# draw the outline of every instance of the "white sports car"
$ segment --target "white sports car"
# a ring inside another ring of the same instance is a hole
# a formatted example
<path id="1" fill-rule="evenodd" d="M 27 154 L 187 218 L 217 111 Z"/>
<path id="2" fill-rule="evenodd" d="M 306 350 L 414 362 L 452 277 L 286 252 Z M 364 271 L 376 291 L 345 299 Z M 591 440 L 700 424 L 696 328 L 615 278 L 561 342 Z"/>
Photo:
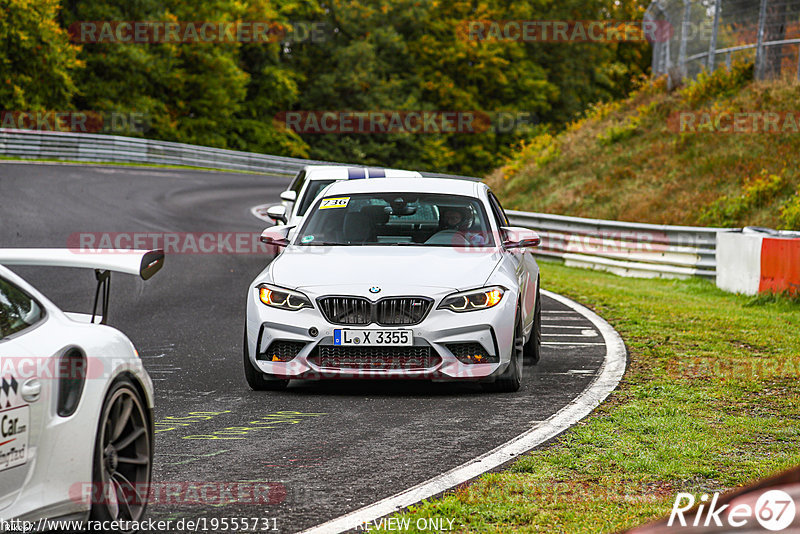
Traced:
<path id="1" fill-rule="evenodd" d="M 480 381 L 488 391 L 516 391 L 520 386 L 524 353 L 534 363 L 539 357 L 540 331 L 539 269 L 529 249 L 539 244 L 539 236 L 531 230 L 511 227 L 499 203 L 485 184 L 455 179 L 395 179 L 334 182 L 321 193 L 298 228 L 283 226 L 268 228 L 262 235 L 263 242 L 285 248 L 249 287 L 244 345 L 244 372 L 250 387 L 260 390 L 285 388 L 289 379 L 354 378 L 405 378 Z"/>
<path id="2" fill-rule="evenodd" d="M 119 331 L 106 325 L 111 270 L 136 275 L 146 280 L 162 268 L 164 256 L 162 251 L 125 251 L 121 253 L 86 253 L 52 249 L 0 249 L 0 264 L 94 268 L 98 284 L 93 315 L 63 312 L 41 293 L 10 270 L 0 265 L 0 520 L 35 521 L 38 529 L 43 518 L 111 520 L 140 520 L 144 512 L 152 463 L 153 439 L 153 390 L 151 381 L 131 341 Z"/>
<path id="3" fill-rule="evenodd" d="M 309 208 L 320 192 L 326 187 L 336 181 L 375 178 L 422 177 L 419 172 L 396 169 L 355 167 L 324 165 L 308 165 L 298 172 L 287 189 L 280 194 L 282 204 L 273 206 L 267 209 L 267 216 L 277 224 L 298 225 Z"/>

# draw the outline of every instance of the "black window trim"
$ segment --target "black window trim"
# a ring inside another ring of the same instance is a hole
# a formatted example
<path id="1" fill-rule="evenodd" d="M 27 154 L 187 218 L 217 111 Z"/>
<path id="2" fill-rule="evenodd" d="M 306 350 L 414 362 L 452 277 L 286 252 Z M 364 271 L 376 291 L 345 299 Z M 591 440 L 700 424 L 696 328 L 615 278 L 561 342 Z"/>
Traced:
<path id="1" fill-rule="evenodd" d="M 42 305 L 40 301 L 18 285 L 1 274 L 0 275 L 0 280 L 1 280 L 12 286 L 32 300 L 34 301 L 41 311 L 41 315 L 38 321 L 14 333 L 4 337 L 0 337 L 0 343 L 15 339 L 29 333 L 33 330 L 44 324 L 49 317 L 46 307 Z"/>
<path id="2" fill-rule="evenodd" d="M 299 192 L 298 197 L 295 203 L 296 207 L 296 212 L 298 216 L 305 216 L 313 205 L 313 201 L 316 199 L 316 195 L 312 200 L 308 202 L 305 201 L 309 196 L 309 192 L 314 182 L 330 181 L 330 182 L 317 191 L 317 196 L 329 185 L 342 180 L 329 178 L 320 178 L 316 180 L 307 180 L 307 185 L 302 192 L 303 194 L 301 199 Z"/>
<path id="3" fill-rule="evenodd" d="M 305 169 L 299 171 L 295 178 L 287 190 L 290 191 L 295 191 L 299 197 L 301 191 L 304 184 L 307 180 L 307 173 Z"/>
<path id="4" fill-rule="evenodd" d="M 487 190 L 491 207 L 499 227 L 510 226 L 510 222 L 502 206 L 497 198 L 491 190 Z"/>

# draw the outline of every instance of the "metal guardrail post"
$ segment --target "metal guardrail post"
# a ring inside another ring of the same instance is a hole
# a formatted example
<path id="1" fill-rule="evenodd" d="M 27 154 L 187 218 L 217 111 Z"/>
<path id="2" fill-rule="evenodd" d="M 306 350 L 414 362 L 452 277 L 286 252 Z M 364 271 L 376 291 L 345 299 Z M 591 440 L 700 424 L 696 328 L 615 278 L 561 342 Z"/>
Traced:
<path id="1" fill-rule="evenodd" d="M 797 80 L 800 81 L 800 45 L 798 45 L 798 63 L 796 77 Z"/>
<path id="2" fill-rule="evenodd" d="M 717 42 L 720 15 L 722 0 L 715 0 L 714 14 L 712 32 L 709 44 L 707 63 L 709 72 L 713 72 L 715 69 L 715 61 Z"/>
<path id="3" fill-rule="evenodd" d="M 754 69 L 755 73 L 755 78 L 759 80 L 763 78 L 764 50 L 764 37 L 766 18 L 766 9 L 768 0 L 761 0 L 759 14 L 757 40 L 755 67 Z"/>
<path id="4" fill-rule="evenodd" d="M 687 26 L 690 22 L 691 6 L 690 0 L 683 0 L 684 4 L 684 10 L 681 22 L 681 34 L 679 52 L 679 60 L 678 60 L 681 77 L 686 77 L 688 73 L 686 62 L 686 51 L 688 36 Z"/>

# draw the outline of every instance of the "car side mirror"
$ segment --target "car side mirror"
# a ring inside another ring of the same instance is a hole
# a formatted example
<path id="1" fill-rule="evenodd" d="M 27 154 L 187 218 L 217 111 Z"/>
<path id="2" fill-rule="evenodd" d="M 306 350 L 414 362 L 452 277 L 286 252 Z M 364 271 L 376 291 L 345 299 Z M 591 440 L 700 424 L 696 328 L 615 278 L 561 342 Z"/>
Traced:
<path id="1" fill-rule="evenodd" d="M 297 197 L 297 192 L 295 191 L 283 191 L 280 195 L 281 200 L 289 202 L 293 202 L 296 201 Z"/>
<path id="2" fill-rule="evenodd" d="M 282 226 L 278 227 L 271 227 L 264 230 L 260 237 L 260 241 L 265 244 L 278 247 L 285 247 L 289 245 L 289 234 L 294 228 L 294 226 Z"/>
<path id="3" fill-rule="evenodd" d="M 503 244 L 506 249 L 513 249 L 537 247 L 541 242 L 540 236 L 534 231 L 526 228 L 514 227 L 503 227 L 502 230 L 504 238 L 503 240 Z"/>
<path id="4" fill-rule="evenodd" d="M 266 212 L 267 216 L 275 222 L 276 224 L 281 223 L 286 224 L 288 219 L 287 218 L 287 211 L 286 206 L 280 205 L 276 205 L 268 208 Z"/>

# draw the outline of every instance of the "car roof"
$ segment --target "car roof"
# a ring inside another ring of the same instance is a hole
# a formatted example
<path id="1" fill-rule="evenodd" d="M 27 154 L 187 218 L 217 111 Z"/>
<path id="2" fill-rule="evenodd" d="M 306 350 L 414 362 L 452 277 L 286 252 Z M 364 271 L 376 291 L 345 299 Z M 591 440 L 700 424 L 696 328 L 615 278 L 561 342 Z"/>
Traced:
<path id="1" fill-rule="evenodd" d="M 481 186 L 485 188 L 483 183 L 460 179 L 436 178 L 388 178 L 381 180 L 352 180 L 335 182 L 326 188 L 321 194 L 328 196 L 345 194 L 399 192 L 436 193 L 462 195 L 476 197 Z"/>
<path id="2" fill-rule="evenodd" d="M 370 167 L 336 166 L 324 165 L 313 165 L 304 167 L 307 180 L 341 180 L 384 177 L 421 177 L 421 174 L 416 171 L 411 171 L 398 169 Z"/>

